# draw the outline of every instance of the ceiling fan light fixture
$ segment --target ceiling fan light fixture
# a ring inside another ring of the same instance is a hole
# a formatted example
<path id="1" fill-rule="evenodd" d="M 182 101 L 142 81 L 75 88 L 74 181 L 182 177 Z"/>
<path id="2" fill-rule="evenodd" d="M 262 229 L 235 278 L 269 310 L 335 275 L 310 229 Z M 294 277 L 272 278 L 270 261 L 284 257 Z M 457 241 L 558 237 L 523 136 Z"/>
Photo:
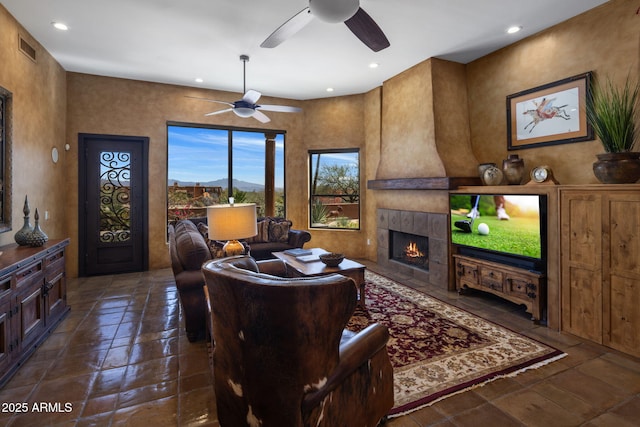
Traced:
<path id="1" fill-rule="evenodd" d="M 325 22 L 332 23 L 340 23 L 345 21 L 352 17 L 359 10 L 359 0 L 309 0 L 309 8 L 312 15 Z"/>
<path id="2" fill-rule="evenodd" d="M 250 117 L 254 114 L 255 110 L 253 108 L 245 107 L 236 107 L 232 110 L 236 115 L 242 118 L 246 118 Z"/>

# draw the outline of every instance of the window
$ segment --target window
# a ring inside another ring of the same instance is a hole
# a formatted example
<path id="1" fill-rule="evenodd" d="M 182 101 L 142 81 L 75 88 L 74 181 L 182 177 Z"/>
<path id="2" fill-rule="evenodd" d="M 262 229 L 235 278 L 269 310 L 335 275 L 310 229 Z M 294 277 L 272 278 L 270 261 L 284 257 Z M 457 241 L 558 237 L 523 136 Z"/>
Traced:
<path id="1" fill-rule="evenodd" d="M 309 151 L 310 173 L 310 223 L 312 228 L 353 229 L 359 229 L 360 203 L 359 154 L 358 149 L 344 149 L 342 150 L 317 150 Z"/>
<path id="2" fill-rule="evenodd" d="M 235 203 L 255 203 L 258 207 L 258 216 L 285 216 L 284 171 L 284 131 L 278 131 L 227 128 L 169 123 L 168 128 L 168 220 L 206 216 L 206 206 L 221 203 L 228 203 L 228 198 L 233 196 Z"/>

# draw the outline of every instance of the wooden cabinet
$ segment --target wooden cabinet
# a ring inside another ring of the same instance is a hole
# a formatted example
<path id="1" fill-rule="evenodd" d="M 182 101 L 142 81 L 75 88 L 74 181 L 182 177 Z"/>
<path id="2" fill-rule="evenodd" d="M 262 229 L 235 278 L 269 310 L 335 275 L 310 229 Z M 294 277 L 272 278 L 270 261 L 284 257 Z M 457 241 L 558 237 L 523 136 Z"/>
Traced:
<path id="1" fill-rule="evenodd" d="M 69 239 L 49 241 L 44 247 L 34 248 L 11 245 L 0 247 L 0 313 L 0 387 L 2 387 L 69 311 L 66 299 L 66 285 L 64 261 L 64 253 Z"/>
<path id="2" fill-rule="evenodd" d="M 595 186 L 591 188 L 573 188 L 560 190 L 562 302 L 562 329 L 576 335 L 640 358 L 640 257 L 640 185 L 622 186 Z"/>
<path id="3" fill-rule="evenodd" d="M 532 314 L 532 320 L 538 321 L 542 319 L 546 301 L 546 292 L 544 275 L 515 267 L 456 254 L 453 255 L 456 274 L 456 289 L 461 292 L 468 288 L 472 288 L 492 293 L 515 303 L 525 305 L 528 313 Z"/>

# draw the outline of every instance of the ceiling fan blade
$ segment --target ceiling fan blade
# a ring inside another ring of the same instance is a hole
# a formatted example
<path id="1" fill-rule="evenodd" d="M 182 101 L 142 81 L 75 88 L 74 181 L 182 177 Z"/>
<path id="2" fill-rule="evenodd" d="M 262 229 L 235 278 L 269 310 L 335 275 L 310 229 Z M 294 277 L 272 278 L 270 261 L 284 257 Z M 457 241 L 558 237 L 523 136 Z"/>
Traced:
<path id="1" fill-rule="evenodd" d="M 270 119 L 263 113 L 257 110 L 255 110 L 254 114 L 251 116 L 253 117 L 259 121 L 263 123 L 271 122 L 270 121 Z"/>
<path id="2" fill-rule="evenodd" d="M 229 109 L 225 109 L 212 112 L 205 114 L 205 116 L 210 116 L 224 113 L 228 112 L 233 111 L 233 108 L 227 108 Z"/>
<path id="3" fill-rule="evenodd" d="M 261 93 L 257 91 L 250 89 L 244 95 L 242 99 L 242 101 L 244 101 L 250 104 L 256 104 L 256 103 L 261 96 Z"/>
<path id="4" fill-rule="evenodd" d="M 383 32 L 373 19 L 360 7 L 352 17 L 345 21 L 345 23 L 350 30 L 366 45 L 375 52 L 377 52 L 390 46 L 390 44 L 387 38 Z"/>
<path id="5" fill-rule="evenodd" d="M 208 102 L 217 103 L 227 105 L 233 107 L 234 104 L 229 102 L 223 101 L 214 100 L 205 98 L 190 96 L 186 96 L 184 97 L 201 100 Z"/>
<path id="6" fill-rule="evenodd" d="M 266 111 L 283 112 L 301 112 L 302 110 L 301 108 L 288 106 L 276 105 L 260 105 L 255 108 L 258 108 Z"/>
<path id="7" fill-rule="evenodd" d="M 274 48 L 295 34 L 307 25 L 313 19 L 313 15 L 310 13 L 310 9 L 306 7 L 283 24 L 278 28 L 266 39 L 262 43 L 259 47 L 266 48 Z"/>

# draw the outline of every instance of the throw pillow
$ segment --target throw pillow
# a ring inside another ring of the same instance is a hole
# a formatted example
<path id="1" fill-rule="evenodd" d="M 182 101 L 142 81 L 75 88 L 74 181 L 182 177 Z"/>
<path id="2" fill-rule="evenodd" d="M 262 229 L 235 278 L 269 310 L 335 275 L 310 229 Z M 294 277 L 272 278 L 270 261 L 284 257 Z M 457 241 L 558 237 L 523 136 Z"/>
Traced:
<path id="1" fill-rule="evenodd" d="M 197 228 L 203 237 L 209 249 L 212 258 L 221 258 L 225 256 L 223 249 L 224 242 L 215 241 L 208 238 L 208 225 L 201 222 L 197 224 Z"/>
<path id="2" fill-rule="evenodd" d="M 272 221 L 269 226 L 269 241 L 272 242 L 284 243 L 288 242 L 290 225 L 290 221 L 284 221 L 278 222 Z"/>
<path id="3" fill-rule="evenodd" d="M 207 240 L 208 246 L 211 253 L 211 255 L 213 259 L 226 257 L 223 249 L 224 243 L 222 242 L 211 240 Z"/>
<path id="4" fill-rule="evenodd" d="M 197 224 L 197 228 L 200 233 L 201 233 L 205 240 L 208 240 L 208 225 L 202 222 L 200 222 Z"/>
<path id="5" fill-rule="evenodd" d="M 269 241 L 269 225 L 270 221 L 268 219 L 264 219 L 264 220 L 257 222 L 257 235 L 245 240 L 249 243 L 263 243 Z"/>

